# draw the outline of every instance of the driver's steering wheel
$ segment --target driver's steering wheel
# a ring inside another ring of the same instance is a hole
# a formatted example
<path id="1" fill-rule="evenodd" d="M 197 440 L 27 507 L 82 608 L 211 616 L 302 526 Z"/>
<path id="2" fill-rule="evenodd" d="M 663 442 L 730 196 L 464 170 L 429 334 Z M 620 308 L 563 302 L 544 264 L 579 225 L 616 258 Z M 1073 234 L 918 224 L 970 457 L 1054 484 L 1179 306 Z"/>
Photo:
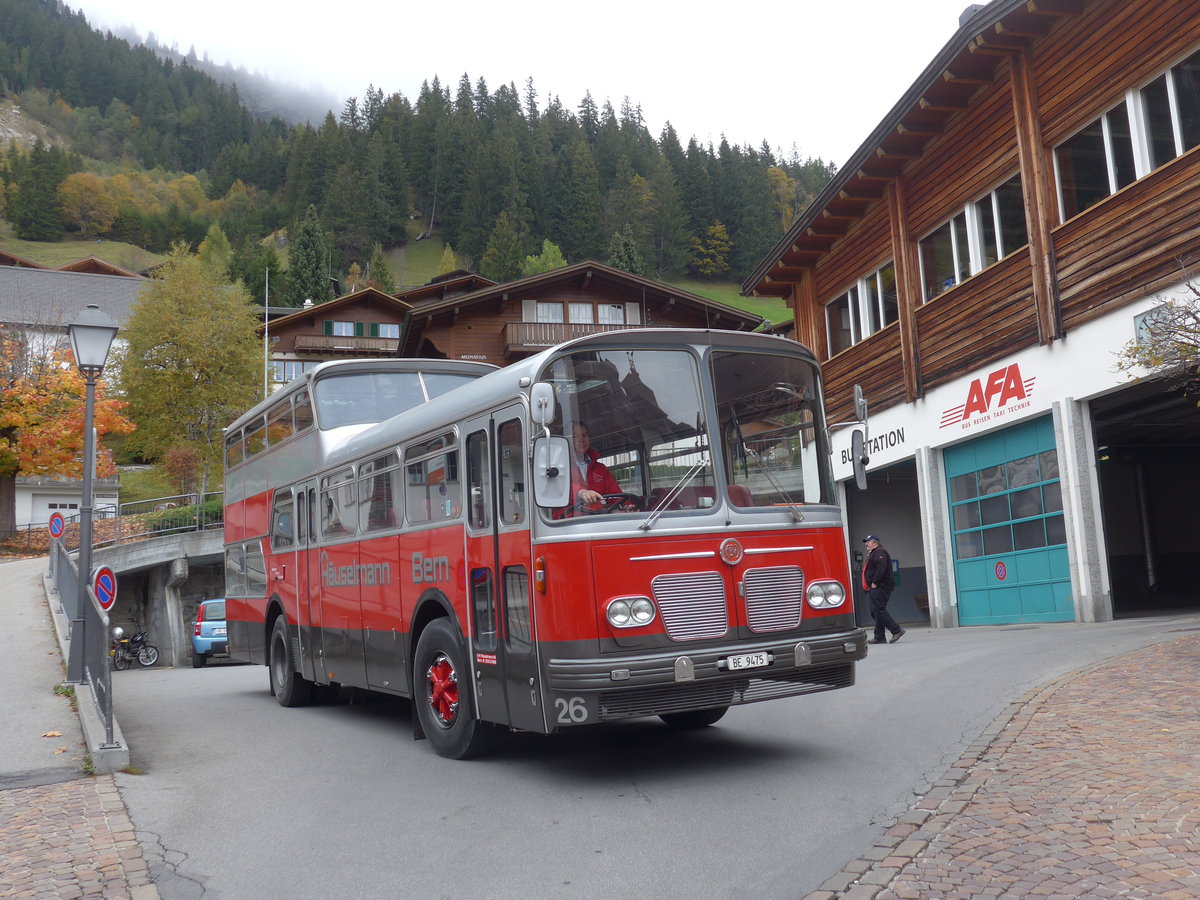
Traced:
<path id="1" fill-rule="evenodd" d="M 633 508 L 639 510 L 642 508 L 642 498 L 636 495 L 625 493 L 612 493 L 610 494 L 603 494 L 601 497 L 604 507 L 603 512 L 611 512 L 616 510 L 625 503 L 631 504 Z"/>

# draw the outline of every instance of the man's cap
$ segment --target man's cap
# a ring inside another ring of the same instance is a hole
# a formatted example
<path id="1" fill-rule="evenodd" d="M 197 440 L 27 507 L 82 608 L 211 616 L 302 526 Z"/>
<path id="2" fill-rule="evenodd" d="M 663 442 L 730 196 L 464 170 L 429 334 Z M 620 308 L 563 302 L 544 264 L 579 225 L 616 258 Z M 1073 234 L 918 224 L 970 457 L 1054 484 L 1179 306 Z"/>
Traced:
<path id="1" fill-rule="evenodd" d="M 877 535 L 873 534 L 869 534 L 863 539 L 863 543 L 869 542 L 873 541 L 879 543 L 880 539 Z"/>

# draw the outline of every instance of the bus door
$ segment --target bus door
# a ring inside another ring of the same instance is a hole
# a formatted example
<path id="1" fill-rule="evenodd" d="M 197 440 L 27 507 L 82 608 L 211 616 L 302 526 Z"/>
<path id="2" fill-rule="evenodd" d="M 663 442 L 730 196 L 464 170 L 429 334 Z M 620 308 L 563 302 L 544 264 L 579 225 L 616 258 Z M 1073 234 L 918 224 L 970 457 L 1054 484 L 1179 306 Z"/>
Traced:
<path id="1" fill-rule="evenodd" d="M 296 486 L 297 521 L 297 555 L 296 587 L 298 603 L 298 613 L 304 645 L 307 649 L 300 664 L 303 676 L 319 683 L 327 682 L 322 665 L 323 643 L 320 625 L 321 619 L 320 575 L 316 555 L 315 511 L 317 507 L 317 490 L 315 480 Z"/>
<path id="2" fill-rule="evenodd" d="M 467 562 L 471 609 L 470 648 L 479 713 L 482 719 L 521 729 L 545 732 L 546 724 L 542 705 L 532 588 L 526 460 L 527 437 L 521 407 L 514 406 L 465 424 L 467 471 Z"/>

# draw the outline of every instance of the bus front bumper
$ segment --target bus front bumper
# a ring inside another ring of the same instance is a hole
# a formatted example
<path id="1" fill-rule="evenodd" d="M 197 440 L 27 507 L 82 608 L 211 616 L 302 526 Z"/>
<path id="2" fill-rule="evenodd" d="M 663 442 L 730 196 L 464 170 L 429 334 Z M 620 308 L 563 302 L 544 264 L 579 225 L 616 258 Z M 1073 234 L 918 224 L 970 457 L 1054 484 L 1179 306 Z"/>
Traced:
<path id="1" fill-rule="evenodd" d="M 580 696 L 600 721 L 734 705 L 852 686 L 856 662 L 867 656 L 866 633 L 860 628 L 837 633 L 692 648 L 682 647 L 623 655 L 620 659 L 590 658 L 569 659 L 551 658 L 547 663 L 548 688 L 555 696 Z"/>

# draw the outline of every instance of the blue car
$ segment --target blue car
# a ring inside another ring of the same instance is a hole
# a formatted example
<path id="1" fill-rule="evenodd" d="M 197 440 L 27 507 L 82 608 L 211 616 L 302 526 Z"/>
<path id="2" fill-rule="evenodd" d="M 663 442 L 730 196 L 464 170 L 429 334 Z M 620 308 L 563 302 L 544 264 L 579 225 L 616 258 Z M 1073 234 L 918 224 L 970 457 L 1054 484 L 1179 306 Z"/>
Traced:
<path id="1" fill-rule="evenodd" d="M 228 655 L 225 599 L 210 599 L 202 602 L 198 608 L 192 636 L 192 667 L 197 668 L 205 666 L 209 658 Z"/>

